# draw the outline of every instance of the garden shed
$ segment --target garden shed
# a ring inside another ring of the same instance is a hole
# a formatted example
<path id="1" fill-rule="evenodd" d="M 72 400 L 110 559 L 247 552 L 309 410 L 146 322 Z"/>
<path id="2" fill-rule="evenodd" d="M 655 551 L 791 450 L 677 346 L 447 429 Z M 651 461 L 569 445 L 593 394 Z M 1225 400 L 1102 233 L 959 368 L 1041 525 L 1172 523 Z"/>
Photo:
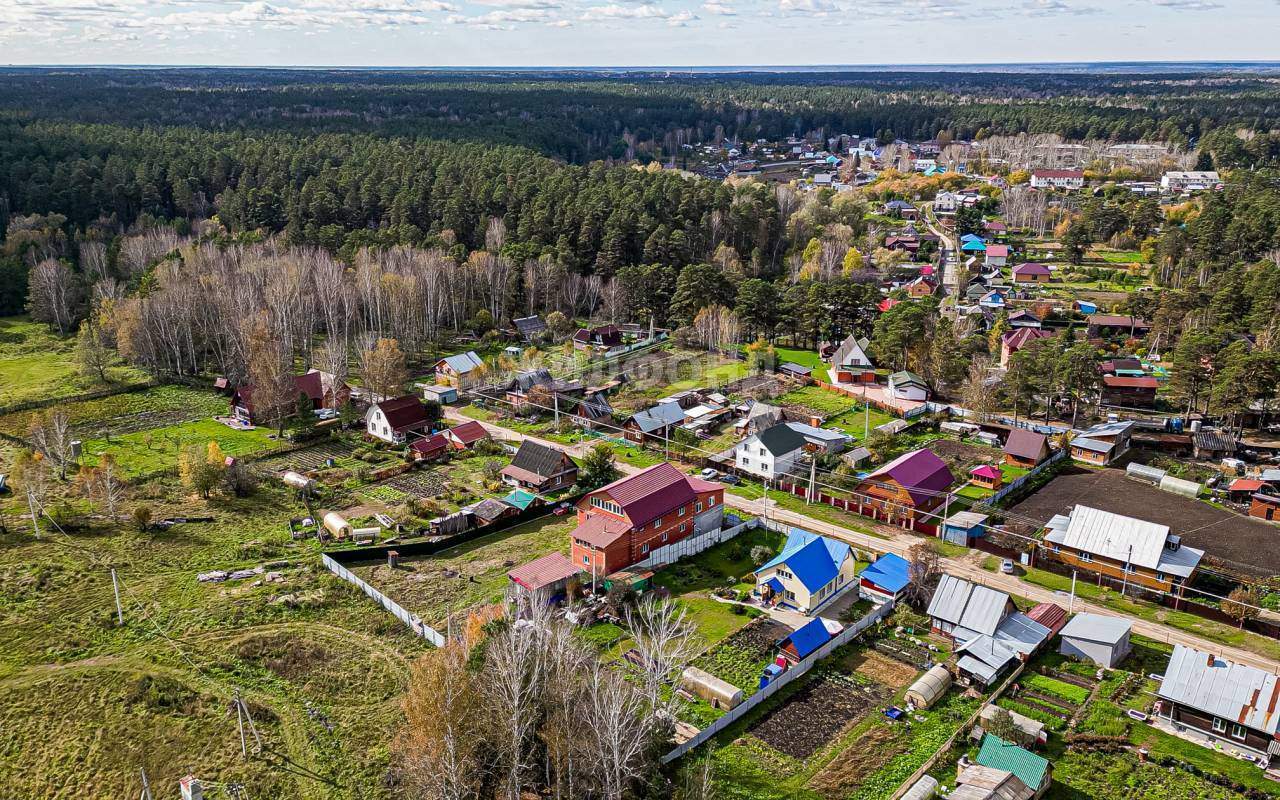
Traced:
<path id="1" fill-rule="evenodd" d="M 1061 643 L 1059 650 L 1061 654 L 1087 660 L 1108 668 L 1116 667 L 1129 653 L 1131 648 L 1130 642 L 1131 622 L 1126 619 L 1089 613 L 1081 613 L 1074 616 L 1060 632 Z"/>
<path id="2" fill-rule="evenodd" d="M 908 688 L 904 699 L 919 708 L 927 709 L 944 696 L 952 682 L 952 676 L 944 665 L 938 664 L 928 670 Z"/>
<path id="3" fill-rule="evenodd" d="M 1017 732 L 1017 743 L 1025 748 L 1045 743 L 1047 739 L 1047 733 L 1045 724 L 1013 711 L 989 703 L 980 711 L 980 720 L 984 728 L 989 726 L 999 711 L 1003 711 L 1009 715 Z"/>
<path id="4" fill-rule="evenodd" d="M 681 676 L 681 687 L 692 694 L 708 702 L 713 708 L 731 710 L 743 701 L 743 693 L 741 689 L 703 670 L 693 667 L 687 667 Z"/>
<path id="5" fill-rule="evenodd" d="M 328 512 L 323 519 L 323 526 L 330 534 L 336 538 L 346 538 L 351 535 L 352 527 L 350 523 L 342 516 L 336 512 Z"/>

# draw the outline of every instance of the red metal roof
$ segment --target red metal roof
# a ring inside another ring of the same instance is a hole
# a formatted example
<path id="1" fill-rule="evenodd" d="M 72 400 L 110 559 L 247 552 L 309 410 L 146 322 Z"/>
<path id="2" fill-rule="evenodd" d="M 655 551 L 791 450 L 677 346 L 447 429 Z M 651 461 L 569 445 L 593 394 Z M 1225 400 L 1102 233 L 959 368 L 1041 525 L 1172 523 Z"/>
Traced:
<path id="1" fill-rule="evenodd" d="M 556 552 L 541 557 L 509 571 L 508 576 L 510 580 L 530 590 L 537 590 L 574 576 L 582 571 L 564 555 Z"/>
<path id="2" fill-rule="evenodd" d="M 410 447 L 417 452 L 427 454 L 441 450 L 447 447 L 448 443 L 442 433 L 437 433 L 427 437 L 420 438 L 411 443 Z"/>
<path id="3" fill-rule="evenodd" d="M 427 411 L 423 403 L 415 396 L 405 396 L 377 403 L 377 408 L 381 410 L 391 428 L 397 431 L 423 426 L 428 422 Z M 317 385 L 319 379 L 317 374 Z"/>
<path id="4" fill-rule="evenodd" d="M 1017 265 L 1013 269 L 1014 275 L 1049 275 L 1051 271 L 1048 266 L 1041 263 L 1033 262 L 1029 262 Z M 990 253 L 990 248 L 987 252 Z"/>
<path id="5" fill-rule="evenodd" d="M 586 519 L 571 532 L 570 537 L 581 540 L 594 547 L 603 549 L 611 545 L 628 532 L 629 528 L 628 523 L 600 514 L 588 514 Z"/>
<path id="6" fill-rule="evenodd" d="M 1261 480 L 1242 478 L 1237 478 L 1228 486 L 1228 491 L 1232 492 L 1243 491 L 1255 492 L 1263 488 L 1264 484 Z"/>
<path id="7" fill-rule="evenodd" d="M 1067 612 L 1056 604 L 1045 602 L 1035 606 L 1026 613 L 1027 617 L 1051 630 L 1053 634 L 1057 634 L 1067 621 Z"/>
<path id="8" fill-rule="evenodd" d="M 997 479 L 1001 477 L 1002 473 L 998 468 L 990 465 L 981 465 L 970 470 L 970 474 L 974 476 L 990 479 Z"/>
<path id="9" fill-rule="evenodd" d="M 1121 376 L 1107 375 L 1102 378 L 1104 383 L 1107 387 L 1122 388 L 1130 388 L 1155 389 L 1159 386 L 1156 378 L 1150 376 L 1136 377 L 1127 377 Z"/>
<path id="10" fill-rule="evenodd" d="M 678 507 L 694 501 L 696 496 L 691 477 L 682 473 L 670 463 L 663 462 L 634 475 L 623 478 L 597 490 L 594 494 L 606 493 L 623 508 L 624 512 L 633 525 L 641 526 Z"/>
<path id="11" fill-rule="evenodd" d="M 1009 248 L 1007 245 L 995 244 L 989 244 L 985 252 L 987 256 L 1004 257 L 1008 257 Z"/>
<path id="12" fill-rule="evenodd" d="M 449 433 L 460 442 L 464 444 L 469 444 L 488 437 L 488 432 L 480 422 L 476 421 L 469 421 L 453 427 L 449 429 Z"/>

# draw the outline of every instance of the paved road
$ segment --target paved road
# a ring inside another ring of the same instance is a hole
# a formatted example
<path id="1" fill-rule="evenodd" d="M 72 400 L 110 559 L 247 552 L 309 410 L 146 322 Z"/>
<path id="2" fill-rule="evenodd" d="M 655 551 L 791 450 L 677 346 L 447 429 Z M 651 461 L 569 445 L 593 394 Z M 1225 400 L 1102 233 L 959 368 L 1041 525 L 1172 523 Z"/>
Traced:
<path id="1" fill-rule="evenodd" d="M 962 253 L 959 249 L 957 240 L 950 235 L 938 222 L 931 203 L 922 204 L 923 210 L 922 217 L 930 232 L 940 237 L 943 247 L 944 257 L 948 252 L 955 259 L 953 263 L 945 257 L 941 260 L 939 279 L 945 291 L 943 305 L 958 305 L 961 292 L 960 282 Z"/>
<path id="2" fill-rule="evenodd" d="M 725 492 L 725 504 L 761 517 L 840 539 L 858 548 L 879 554 L 892 553 L 906 557 L 910 548 L 923 540 L 899 528 L 867 520 L 861 524 L 877 533 L 873 535 L 813 518 L 791 510 L 778 507 L 773 500 L 753 499 Z M 1052 602 L 1065 607 L 1071 602 L 1066 594 L 1046 589 L 1020 580 L 1015 576 L 991 572 L 980 566 L 987 554 L 975 550 L 965 557 L 941 559 L 944 572 L 1037 602 Z M 1155 622 L 1127 617 L 1131 621 L 1134 633 L 1171 644 L 1181 644 L 1217 654 L 1228 659 L 1270 671 L 1280 671 L 1280 662 L 1238 648 L 1226 646 Z M 481 422 L 495 438 L 516 442 L 526 438 L 564 450 L 580 458 L 593 443 L 585 442 L 570 446 L 517 432 L 489 422 Z M 1112 610 L 1076 599 L 1072 608 L 1075 612 L 1086 611 L 1105 616 L 1124 616 Z M 634 474 L 642 469 L 619 461 L 616 466 L 624 474 Z M 471 420 L 451 408 L 446 408 L 446 418 L 458 421 Z"/>

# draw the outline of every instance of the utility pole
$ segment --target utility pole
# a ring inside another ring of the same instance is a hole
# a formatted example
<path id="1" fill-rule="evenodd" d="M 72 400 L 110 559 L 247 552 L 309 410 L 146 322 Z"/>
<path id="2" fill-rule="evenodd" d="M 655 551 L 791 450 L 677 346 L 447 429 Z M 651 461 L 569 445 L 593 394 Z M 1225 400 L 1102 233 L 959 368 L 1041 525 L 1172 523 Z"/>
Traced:
<path id="1" fill-rule="evenodd" d="M 1077 570 L 1073 569 L 1072 576 L 1071 590 L 1069 600 L 1069 613 L 1074 613 L 1074 603 L 1076 584 Z"/>
<path id="2" fill-rule="evenodd" d="M 111 567 L 111 576 L 112 580 L 114 597 L 117 611 L 118 622 L 119 626 L 125 626 L 122 607 L 120 597 L 117 574 L 115 569 Z"/>
<path id="3" fill-rule="evenodd" d="M 812 503 L 813 498 L 815 495 L 816 473 L 816 459 L 811 458 L 810 482 L 809 491 L 807 497 L 807 504 Z"/>
<path id="4" fill-rule="evenodd" d="M 864 391 L 864 445 L 869 437 L 869 404 L 866 400 Z"/>
<path id="5" fill-rule="evenodd" d="M 559 395 L 558 391 L 553 391 L 554 415 L 554 424 L 558 427 L 560 421 L 558 403 Z"/>
<path id="6" fill-rule="evenodd" d="M 153 800 L 149 785 L 149 781 L 144 768 L 140 768 L 142 784 L 142 792 L 141 790 L 140 800 Z"/>
<path id="7" fill-rule="evenodd" d="M 26 492 L 28 501 L 30 515 L 32 520 L 34 536 L 36 539 L 40 539 L 40 530 L 32 491 L 28 488 Z"/>

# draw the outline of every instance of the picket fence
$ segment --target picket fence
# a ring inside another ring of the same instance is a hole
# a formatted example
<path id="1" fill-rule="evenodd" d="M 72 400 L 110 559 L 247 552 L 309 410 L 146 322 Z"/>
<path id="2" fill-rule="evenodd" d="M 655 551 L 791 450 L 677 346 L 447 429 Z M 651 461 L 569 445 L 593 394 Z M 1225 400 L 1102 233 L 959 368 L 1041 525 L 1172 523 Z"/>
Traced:
<path id="1" fill-rule="evenodd" d="M 323 565 L 341 579 L 353 584 L 399 619 L 418 635 L 426 639 L 437 647 L 445 645 L 445 637 L 425 623 L 419 618 L 386 596 L 326 554 L 321 555 Z"/>
<path id="2" fill-rule="evenodd" d="M 829 641 L 808 657 L 788 669 L 767 686 L 761 689 L 688 740 L 668 752 L 661 759 L 665 765 L 681 757 L 724 730 L 785 686 L 808 672 L 813 666 L 839 648 L 856 638 L 869 627 L 885 618 L 893 610 L 893 602 L 887 602 L 873 610 Z"/>

